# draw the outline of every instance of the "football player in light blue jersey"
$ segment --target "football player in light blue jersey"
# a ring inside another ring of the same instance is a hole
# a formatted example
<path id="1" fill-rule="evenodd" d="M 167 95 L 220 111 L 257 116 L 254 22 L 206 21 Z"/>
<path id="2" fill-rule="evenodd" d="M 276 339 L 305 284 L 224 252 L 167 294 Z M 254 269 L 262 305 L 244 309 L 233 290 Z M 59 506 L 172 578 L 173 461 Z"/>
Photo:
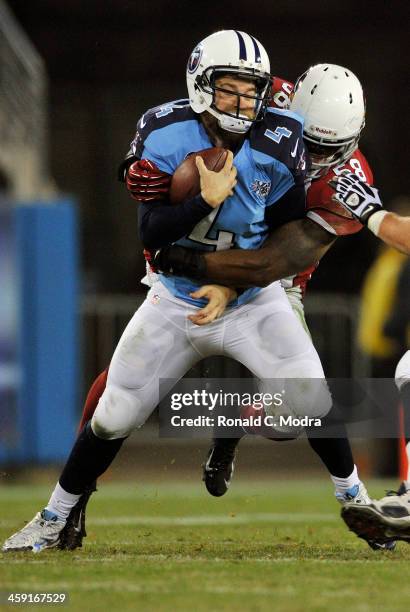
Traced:
<path id="1" fill-rule="evenodd" d="M 191 152 L 214 144 L 231 149 L 221 172 L 208 171 L 197 161 L 201 177 L 201 195 L 174 206 L 148 196 L 139 207 L 140 232 L 146 247 L 156 248 L 182 240 L 202 249 L 231 246 L 259 248 L 275 225 L 303 217 L 305 162 L 301 119 L 287 112 L 265 112 L 270 85 L 269 61 L 262 45 L 249 34 L 233 30 L 212 34 L 196 47 L 189 60 L 187 71 L 189 102 L 162 106 L 146 113 L 139 122 L 138 133 L 126 163 L 128 187 L 132 189 L 135 176 L 145 169 L 140 156 L 147 156 L 146 163 L 157 169 L 159 183 Z M 201 284 L 181 276 L 173 280 L 164 275 L 154 284 L 142 305 L 131 319 L 116 348 L 109 369 L 106 387 L 93 416 L 80 433 L 48 503 L 25 527 L 6 540 L 2 551 L 40 551 L 56 547 L 72 549 L 80 545 L 83 538 L 81 500 L 87 498 L 97 478 L 109 467 L 125 440 L 135 428 L 140 428 L 175 382 L 202 358 L 217 354 L 227 355 L 241 362 L 274 394 L 277 390 L 274 379 L 280 371 L 280 388 L 289 377 L 313 381 L 303 386 L 303 392 L 293 398 L 292 417 L 324 418 L 332 405 L 320 360 L 309 336 L 296 316 L 279 281 L 263 288 L 249 288 L 213 326 L 196 326 L 187 316 L 204 302 L 188 295 Z M 80 511 L 74 530 L 80 537 L 70 541 L 66 531 L 67 518 L 79 503 Z M 295 435 L 300 429 L 286 426 L 280 432 Z M 159 387 L 160 378 L 166 382 Z"/>
<path id="2" fill-rule="evenodd" d="M 202 166 L 200 195 L 172 208 L 155 200 L 143 203 L 139 208 L 141 238 L 146 248 L 154 249 L 173 244 L 206 251 L 235 248 L 256 249 L 261 246 L 274 225 L 302 217 L 305 213 L 304 179 L 306 167 L 301 118 L 294 113 L 266 107 L 270 90 L 269 59 L 259 42 L 245 33 L 231 31 L 216 33 L 197 46 L 188 62 L 187 73 L 189 99 L 164 104 L 146 112 L 140 120 L 125 167 L 129 166 L 127 180 L 138 168 L 139 160 L 149 160 L 161 172 L 171 175 L 190 153 L 215 146 L 225 147 L 234 151 L 233 166 L 230 174 L 210 172 Z M 201 284 L 185 277 L 161 275 L 161 282 L 177 297 L 198 306 L 206 302 L 190 296 Z M 232 306 L 245 303 L 260 290 L 255 287 L 244 291 Z M 226 189 L 216 193 L 216 184 L 226 184 Z"/>
<path id="3" fill-rule="evenodd" d="M 161 207 L 161 200 L 165 200 L 169 189 L 170 175 L 164 171 L 177 147 L 172 139 L 169 158 L 155 157 L 153 150 L 148 150 L 148 145 L 162 146 L 161 130 L 178 130 L 179 135 L 185 133 L 180 124 L 189 120 L 189 127 L 198 128 L 197 118 L 182 100 L 169 107 L 158 107 L 143 116 L 139 124 L 139 130 L 125 165 L 127 168 L 126 181 L 131 194 L 139 202 L 156 204 L 144 207 L 144 222 L 152 223 L 151 215 L 165 216 L 171 209 Z M 314 93 L 314 109 L 318 112 L 322 99 L 326 100 L 327 112 L 333 112 L 340 124 L 349 126 L 349 141 L 340 151 L 340 141 L 333 143 L 337 154 L 329 156 L 332 162 L 341 161 L 341 155 L 349 153 L 345 147 L 357 142 L 364 120 L 364 106 L 361 85 L 353 74 L 346 69 L 338 66 L 323 64 L 310 69 L 295 99 L 300 104 L 300 97 L 307 95 L 308 101 Z M 337 497 L 342 504 L 365 504 L 368 500 L 366 491 L 360 482 L 344 431 L 340 430 L 340 438 L 328 440 L 311 437 L 308 429 L 307 436 L 312 447 L 329 469 L 336 487 Z M 239 92 L 245 98 L 240 103 L 241 114 L 254 119 L 254 102 L 250 96 L 255 89 L 252 83 L 235 78 L 229 74 L 219 74 L 215 82 L 215 96 L 214 101 L 216 109 L 234 114 L 237 108 Z M 204 469 L 204 480 L 209 491 L 214 495 L 222 495 L 226 490 L 231 478 L 236 441 L 231 438 L 212 448 Z M 188 319 L 201 325 L 212 319 L 221 316 L 227 303 L 235 293 L 230 287 L 206 286 L 188 296 L 197 300 L 204 298 L 211 300 L 205 309 L 197 308 L 194 314 L 188 314 Z M 224 198 L 224 172 L 234 188 L 236 181 L 230 158 L 221 176 L 217 173 L 208 172 L 199 157 L 197 164 L 204 183 L 202 194 L 214 214 L 218 209 L 220 198 Z M 212 237 L 206 235 L 212 222 L 207 215 L 198 223 L 187 239 L 178 240 L 179 244 L 199 243 L 200 248 L 229 248 L 232 244 L 232 232 L 225 232 Z M 306 251 L 306 241 L 313 246 L 318 244 L 317 231 L 322 232 L 326 238 L 318 243 L 326 246 L 329 234 L 319 227 L 315 233 L 301 232 L 301 227 L 296 222 L 291 233 L 291 244 L 281 238 L 281 259 L 287 266 L 299 260 L 288 256 L 303 244 Z M 229 144 L 235 152 L 245 142 L 243 136 L 232 136 L 232 132 L 220 132 L 206 111 L 201 115 L 201 123 L 206 126 L 207 134 L 213 144 Z M 64 530 L 64 547 L 69 542 L 77 546 L 83 537 L 75 528 L 84 517 L 88 494 L 84 494 L 73 509 Z M 107 370 L 95 382 L 82 419 L 83 425 L 91 418 L 104 391 L 106 382 Z M 170 241 L 169 228 L 165 223 L 165 233 L 161 235 L 161 227 L 147 241 L 153 240 L 155 245 Z M 183 206 L 170 213 L 179 215 L 176 238 L 185 231 L 179 226 L 187 220 L 180 211 L 187 212 Z M 178 316 L 182 328 L 187 321 L 180 318 L 180 306 L 171 313 L 172 304 L 168 304 L 168 319 L 176 321 Z M 268 196 L 269 190 L 265 184 L 258 180 L 252 186 L 252 191 L 259 191 L 261 196 Z M 156 133 L 146 129 L 149 119 L 153 114 L 157 120 L 169 116 L 166 122 L 155 122 Z M 262 254 L 263 249 L 256 251 L 243 251 L 236 249 L 227 255 L 245 254 L 249 259 L 249 253 Z M 192 209 L 202 218 L 201 200 Z M 200 147 L 206 144 L 201 133 L 195 147 Z M 343 99 L 348 99 L 348 106 L 342 113 L 340 107 Z M 319 113 L 320 120 L 329 126 L 325 113 Z M 143 154 L 156 159 L 157 166 L 151 159 L 138 159 Z M 155 293 L 152 298 L 157 305 L 162 296 Z M 340 97 L 340 91 L 344 89 L 347 78 L 349 89 Z M 370 538 L 370 544 L 377 548 L 382 546 Z M 337 100 L 337 109 L 331 106 L 331 99 Z M 271 274 L 271 265 L 268 261 L 268 269 L 263 275 Z M 273 210 L 279 218 L 279 203 Z M 145 131 L 146 141 L 141 137 L 141 130 Z M 174 112 L 181 114 L 176 122 Z M 275 337 L 273 333 L 269 338 L 275 343 Z M 349 102 L 353 97 L 356 107 Z M 237 271 L 243 273 L 240 263 Z M 232 264 L 227 266 L 232 274 Z M 189 297 L 183 293 L 184 302 Z M 325 162 L 330 163 L 328 153 Z M 392 544 L 388 542 L 385 546 L 391 548 Z M 252 348 L 252 337 L 248 345 Z M 241 337 L 239 328 L 236 335 Z M 312 130 L 312 120 L 308 124 Z M 222 184 L 222 194 L 218 193 Z M 191 290 L 188 284 L 185 291 Z M 253 305 L 258 306 L 256 302 L 250 301 Z M 314 229 L 315 224 L 308 221 Z M 239 279 L 249 281 L 248 277 Z M 170 136 L 166 132 L 165 140 Z M 249 170 L 245 166 L 244 174 Z M 246 198 L 252 205 L 252 199 Z M 335 81 L 338 86 L 335 91 Z M 296 153 L 297 147 L 291 153 Z M 223 274 L 229 273 L 223 269 Z"/>

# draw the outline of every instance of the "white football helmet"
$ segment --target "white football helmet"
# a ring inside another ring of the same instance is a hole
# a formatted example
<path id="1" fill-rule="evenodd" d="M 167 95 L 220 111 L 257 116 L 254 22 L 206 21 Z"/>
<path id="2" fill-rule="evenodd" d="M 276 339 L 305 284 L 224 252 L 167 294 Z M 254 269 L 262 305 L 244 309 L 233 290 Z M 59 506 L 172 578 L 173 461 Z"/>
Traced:
<path id="1" fill-rule="evenodd" d="M 196 113 L 207 111 L 217 118 L 221 128 L 230 132 L 241 133 L 248 131 L 254 121 L 263 117 L 269 100 L 271 79 L 269 58 L 263 46 L 252 36 L 243 32 L 234 30 L 226 30 L 214 33 L 206 38 L 196 46 L 189 58 L 186 72 L 188 92 L 191 106 Z M 237 106 L 235 114 L 221 111 L 215 106 L 215 91 L 224 91 L 215 86 L 215 81 L 218 77 L 226 74 L 255 82 L 256 88 L 256 94 L 251 96 L 237 93 Z M 240 97 L 254 98 L 254 105 L 255 119 L 251 119 L 240 113 Z"/>
<path id="2" fill-rule="evenodd" d="M 356 76 L 349 69 L 333 64 L 319 64 L 312 67 L 307 71 L 296 81 L 290 105 L 291 110 L 301 115 L 304 119 L 304 139 L 310 154 L 311 164 L 310 178 L 316 178 L 326 173 L 330 167 L 344 163 L 357 147 L 361 132 L 365 124 L 365 102 L 362 87 Z"/>

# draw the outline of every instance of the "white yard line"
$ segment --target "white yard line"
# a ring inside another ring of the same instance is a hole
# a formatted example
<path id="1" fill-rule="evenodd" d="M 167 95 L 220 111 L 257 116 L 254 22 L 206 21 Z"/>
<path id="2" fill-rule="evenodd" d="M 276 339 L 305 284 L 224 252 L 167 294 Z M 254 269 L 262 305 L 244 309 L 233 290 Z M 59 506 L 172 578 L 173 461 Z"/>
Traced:
<path id="1" fill-rule="evenodd" d="M 149 561 L 165 561 L 178 564 L 187 563 L 205 563 L 212 564 L 229 563 L 238 559 L 216 557 L 211 559 L 205 556 L 197 556 L 193 557 L 188 555 L 170 558 L 169 555 L 123 554 L 120 555 L 114 554 L 110 557 L 99 557 L 92 558 L 88 557 L 78 556 L 74 560 L 80 564 L 87 563 L 99 564 L 100 563 L 114 563 L 134 561 L 138 560 Z M 324 559 L 285 557 L 277 557 L 271 558 L 267 557 L 257 558 L 240 559 L 241 564 L 263 563 L 267 564 L 298 563 L 303 563 L 307 565 L 314 564 L 365 564 L 376 565 L 385 564 L 391 566 L 391 558 L 359 559 L 340 559 L 334 558 Z M 0 558 L 0 565 L 11 565 L 15 564 L 36 565 L 51 565 L 55 564 L 55 558 L 49 557 L 42 559 L 37 559 L 33 553 L 29 553 L 22 559 L 13 559 L 5 555 Z M 15 583 L 11 581 L 5 584 L 1 584 L 2 590 L 15 587 Z M 82 590 L 86 590 L 90 583 L 92 588 L 98 588 L 94 582 L 87 582 L 81 585 Z M 36 580 L 36 593 L 45 587 L 44 582 L 40 585 Z M 76 589 L 79 585 L 76 578 L 68 585 Z M 34 583 L 27 583 L 21 584 L 20 579 L 17 584 L 20 586 L 32 587 Z M 64 583 L 47 584 L 46 586 L 59 586 L 64 589 Z M 409 563 L 404 559 L 400 559 L 404 563 Z M 105 580 L 102 584 L 106 585 Z M 274 544 L 272 548 L 274 552 Z"/>
<path id="2" fill-rule="evenodd" d="M 60 582 L 35 582 L 35 588 L 33 582 L 19 582 L 18 586 L 19 591 L 30 590 L 37 593 L 46 592 L 60 592 L 66 590 L 70 596 L 70 590 L 73 594 L 79 591 L 102 591 L 139 593 L 172 594 L 183 592 L 183 588 L 174 588 L 157 584 L 150 586 L 146 584 L 139 584 L 123 581 L 92 581 L 88 580 L 83 583 L 76 581 L 68 581 L 64 580 Z M 197 588 L 191 586 L 191 590 L 199 593 L 202 592 L 226 594 L 234 594 L 240 592 L 246 594 L 272 594 L 277 590 L 276 587 L 269 588 L 251 587 L 208 586 L 204 585 Z M 2 587 L 3 591 L 9 589 L 13 589 L 14 585 L 10 583 Z"/>
<path id="3" fill-rule="evenodd" d="M 255 522 L 288 522 L 292 523 L 334 521 L 339 519 L 338 514 L 322 513 L 299 513 L 295 514 L 283 513 L 241 513 L 232 515 L 200 515 L 175 517 L 163 516 L 123 516 L 107 518 L 100 517 L 88 520 L 88 524 L 97 526 L 122 525 L 178 525 L 185 526 L 196 525 L 251 524 Z"/>
<path id="4" fill-rule="evenodd" d="M 238 524 L 251 524 L 257 522 L 270 522 L 305 523 L 332 521 L 340 520 L 337 512 L 333 513 L 241 513 L 230 515 L 203 515 L 181 516 L 174 517 L 166 516 L 133 516 L 91 517 L 87 519 L 87 525 L 92 526 L 126 526 L 173 525 L 188 526 Z M 7 520 L 0 520 L 0 528 L 17 527 L 19 522 L 9 519 Z"/>

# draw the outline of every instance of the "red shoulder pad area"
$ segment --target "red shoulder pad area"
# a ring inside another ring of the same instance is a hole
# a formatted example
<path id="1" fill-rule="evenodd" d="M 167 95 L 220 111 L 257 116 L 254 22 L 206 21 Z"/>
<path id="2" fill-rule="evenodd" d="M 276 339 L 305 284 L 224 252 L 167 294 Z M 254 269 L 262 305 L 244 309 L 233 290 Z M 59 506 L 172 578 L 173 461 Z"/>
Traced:
<path id="1" fill-rule="evenodd" d="M 354 234 L 360 231 L 363 227 L 361 223 L 353 218 L 353 216 L 339 203 L 333 198 L 334 194 L 334 189 L 329 185 L 329 181 L 336 176 L 340 175 L 345 169 L 355 173 L 360 179 L 365 181 L 370 184 L 373 184 L 373 175 L 369 165 L 363 154 L 357 149 L 346 163 L 331 169 L 325 176 L 313 181 L 307 192 L 307 216 L 314 221 L 321 225 L 331 233 L 340 236 Z"/>
<path id="2" fill-rule="evenodd" d="M 288 107 L 290 103 L 290 94 L 293 88 L 293 83 L 278 77 L 273 77 L 272 84 L 272 88 L 271 92 L 272 96 L 270 106 L 274 108 L 278 108 L 282 109 Z"/>

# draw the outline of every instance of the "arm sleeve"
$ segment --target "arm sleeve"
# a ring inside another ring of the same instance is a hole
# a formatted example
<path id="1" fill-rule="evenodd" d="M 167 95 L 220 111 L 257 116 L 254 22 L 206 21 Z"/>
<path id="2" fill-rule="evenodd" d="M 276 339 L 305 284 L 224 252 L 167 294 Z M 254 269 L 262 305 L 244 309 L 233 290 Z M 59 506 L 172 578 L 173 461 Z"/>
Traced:
<path id="1" fill-rule="evenodd" d="M 117 175 L 117 177 L 120 182 L 125 183 L 126 174 L 128 170 L 132 163 L 140 159 L 140 158 L 135 157 L 130 151 L 121 163 L 118 168 Z"/>
<path id="2" fill-rule="evenodd" d="M 293 186 L 273 205 L 266 208 L 265 215 L 265 219 L 270 231 L 291 221 L 304 218 L 306 213 L 306 198 L 304 184 L 300 183 Z"/>
<path id="3" fill-rule="evenodd" d="M 207 204 L 200 194 L 193 198 L 176 205 L 164 204 L 162 200 L 144 203 L 140 203 L 138 208 L 139 228 L 140 235 L 142 242 L 147 249 L 158 249 L 171 244 L 175 242 L 191 232 L 197 223 L 212 212 L 213 208 Z"/>

